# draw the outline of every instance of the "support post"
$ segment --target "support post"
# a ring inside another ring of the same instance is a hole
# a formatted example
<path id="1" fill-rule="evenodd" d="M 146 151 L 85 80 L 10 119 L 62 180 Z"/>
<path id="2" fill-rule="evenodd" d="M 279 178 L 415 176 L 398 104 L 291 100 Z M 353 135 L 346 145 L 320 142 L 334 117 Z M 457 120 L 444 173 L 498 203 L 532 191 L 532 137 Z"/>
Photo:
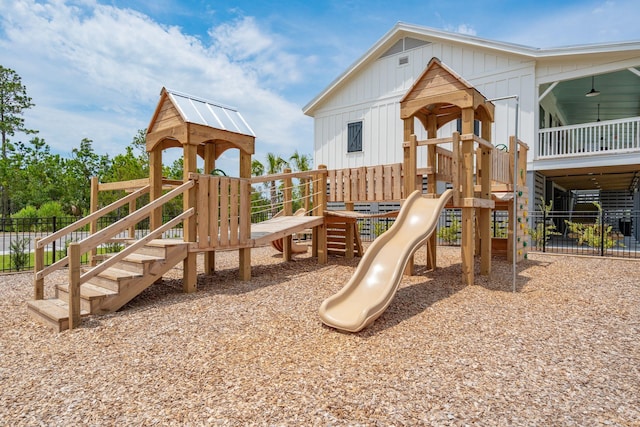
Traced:
<path id="1" fill-rule="evenodd" d="M 475 240 L 474 236 L 475 220 L 475 207 L 462 207 L 462 245 L 461 249 L 463 282 L 467 285 L 474 285 L 474 258 Z M 473 183 L 474 163 L 474 144 L 473 140 L 464 139 L 462 143 L 461 153 L 462 157 L 462 176 L 460 177 L 462 184 L 462 200 L 469 199 L 474 197 L 474 187 Z M 474 114 L 472 108 L 462 109 L 462 134 L 473 134 Z"/>
<path id="2" fill-rule="evenodd" d="M 79 326 L 81 321 L 80 308 L 80 287 L 81 261 L 80 244 L 76 242 L 70 244 L 68 248 L 69 264 L 68 288 L 69 292 L 68 298 L 69 318 L 69 329 L 73 329 Z"/>
<path id="3" fill-rule="evenodd" d="M 34 265 L 34 300 L 40 300 L 44 299 L 44 277 L 37 278 L 37 273 L 44 269 L 44 257 L 45 247 L 39 248 L 38 245 L 40 238 L 36 238 L 35 242 Z"/>
<path id="4" fill-rule="evenodd" d="M 240 248 L 238 253 L 239 259 L 239 276 L 241 281 L 247 281 L 251 279 L 251 248 Z M 251 178 L 251 154 L 240 149 L 240 163 L 239 172 L 241 178 Z M 251 210 L 249 206 L 247 211 L 240 212 L 241 217 L 239 222 L 245 226 L 250 227 L 250 218 Z M 243 218 L 243 215 L 249 216 Z"/>
<path id="5" fill-rule="evenodd" d="M 327 201 L 326 193 L 327 183 L 327 165 L 319 165 L 319 174 L 314 180 L 313 196 L 314 200 L 313 207 L 313 216 L 324 216 L 324 210 L 326 209 Z M 312 235 L 312 256 L 317 257 L 319 264 L 326 264 L 328 260 L 327 245 L 327 240 L 326 219 L 325 222 L 320 226 L 313 228 Z"/>
<path id="6" fill-rule="evenodd" d="M 405 198 L 409 196 L 412 192 L 416 190 L 417 160 L 417 138 L 415 134 L 409 136 L 409 145 L 408 152 L 404 153 L 408 155 L 408 159 L 405 159 L 406 168 L 405 171 L 404 183 L 405 189 Z M 414 274 L 415 268 L 415 259 L 413 255 L 408 260 L 404 273 L 404 274 L 410 276 Z"/>
<path id="7" fill-rule="evenodd" d="M 211 143 L 206 143 L 204 149 L 204 169 L 205 173 L 210 174 L 215 170 L 215 144 Z M 203 255 L 204 257 L 204 273 L 207 275 L 211 275 L 215 273 L 215 251 L 205 251 Z"/>
<path id="8" fill-rule="evenodd" d="M 150 201 L 153 201 L 162 196 L 162 151 L 158 148 L 154 148 L 149 154 L 150 186 Z M 158 207 L 151 212 L 150 217 L 150 229 L 154 230 L 158 228 L 162 225 L 162 207 Z"/>
<path id="9" fill-rule="evenodd" d="M 292 181 L 291 177 L 287 177 L 283 179 L 284 190 L 283 193 L 284 198 L 283 213 L 284 216 L 293 216 L 292 199 Z M 283 237 L 283 257 L 284 261 L 291 261 L 292 257 L 292 235 L 287 236 Z M 292 173 L 290 168 L 284 168 L 283 172 L 286 174 Z"/>
<path id="10" fill-rule="evenodd" d="M 197 252 L 189 252 L 183 262 L 183 292 L 190 293 L 197 291 Z M 197 162 L 197 146 L 188 143 L 183 145 L 184 151 L 184 155 L 183 180 L 186 182 L 189 178 L 189 173 L 196 173 L 197 169 L 196 160 Z M 197 242 L 197 214 L 184 220 L 184 238 L 185 242 Z M 183 211 L 193 208 L 197 210 L 197 186 L 195 186 L 184 193 Z"/>

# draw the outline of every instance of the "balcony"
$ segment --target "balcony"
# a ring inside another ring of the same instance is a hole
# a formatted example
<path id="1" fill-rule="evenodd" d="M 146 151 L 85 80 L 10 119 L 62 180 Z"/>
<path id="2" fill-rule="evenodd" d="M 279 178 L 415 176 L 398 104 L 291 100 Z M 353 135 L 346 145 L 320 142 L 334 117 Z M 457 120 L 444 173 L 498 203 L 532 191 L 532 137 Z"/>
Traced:
<path id="1" fill-rule="evenodd" d="M 583 156 L 608 155 L 622 153 L 627 154 L 640 151 L 640 117 L 633 117 L 624 119 L 612 120 L 543 129 L 539 131 L 538 138 L 534 152 L 535 160 L 559 159 L 564 158 L 579 158 Z"/>

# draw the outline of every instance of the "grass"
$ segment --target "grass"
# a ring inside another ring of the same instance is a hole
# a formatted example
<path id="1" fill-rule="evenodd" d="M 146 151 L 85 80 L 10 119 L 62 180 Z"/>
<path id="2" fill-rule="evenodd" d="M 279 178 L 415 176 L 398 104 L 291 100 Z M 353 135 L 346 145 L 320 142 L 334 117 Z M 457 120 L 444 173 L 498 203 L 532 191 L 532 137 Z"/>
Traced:
<path id="1" fill-rule="evenodd" d="M 4 254 L 0 256 L 0 271 L 6 272 L 11 271 L 16 271 L 11 258 L 11 254 Z M 27 266 L 20 271 L 32 270 L 34 266 L 34 254 L 32 251 L 29 255 L 29 260 Z M 53 251 L 46 251 L 44 255 L 45 260 L 45 265 L 49 265 L 53 263 Z M 109 253 L 114 252 L 106 248 L 98 248 L 97 254 Z M 88 263 L 89 256 L 88 252 L 81 257 L 82 263 Z M 56 255 L 56 261 L 60 260 L 64 255 L 59 252 Z"/>

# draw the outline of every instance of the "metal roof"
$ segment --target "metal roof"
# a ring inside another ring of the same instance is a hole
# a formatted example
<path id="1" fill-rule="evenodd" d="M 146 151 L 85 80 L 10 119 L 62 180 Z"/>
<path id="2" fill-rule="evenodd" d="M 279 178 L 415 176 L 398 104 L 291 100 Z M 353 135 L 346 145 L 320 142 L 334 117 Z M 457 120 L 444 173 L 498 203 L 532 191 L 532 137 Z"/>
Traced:
<path id="1" fill-rule="evenodd" d="M 227 106 L 200 98 L 164 88 L 178 110 L 185 122 L 197 124 L 223 130 L 255 137 L 255 134 L 251 128 L 236 108 Z"/>

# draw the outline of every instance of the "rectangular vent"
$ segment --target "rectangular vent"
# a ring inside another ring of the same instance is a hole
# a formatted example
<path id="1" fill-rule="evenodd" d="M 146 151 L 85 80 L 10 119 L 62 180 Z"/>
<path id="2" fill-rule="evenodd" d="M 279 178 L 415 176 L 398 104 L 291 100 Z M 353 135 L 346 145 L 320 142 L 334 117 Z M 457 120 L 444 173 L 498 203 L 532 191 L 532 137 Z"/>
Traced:
<path id="1" fill-rule="evenodd" d="M 399 58 L 398 63 L 399 66 L 405 65 L 409 63 L 409 57 L 407 56 L 403 56 Z"/>

